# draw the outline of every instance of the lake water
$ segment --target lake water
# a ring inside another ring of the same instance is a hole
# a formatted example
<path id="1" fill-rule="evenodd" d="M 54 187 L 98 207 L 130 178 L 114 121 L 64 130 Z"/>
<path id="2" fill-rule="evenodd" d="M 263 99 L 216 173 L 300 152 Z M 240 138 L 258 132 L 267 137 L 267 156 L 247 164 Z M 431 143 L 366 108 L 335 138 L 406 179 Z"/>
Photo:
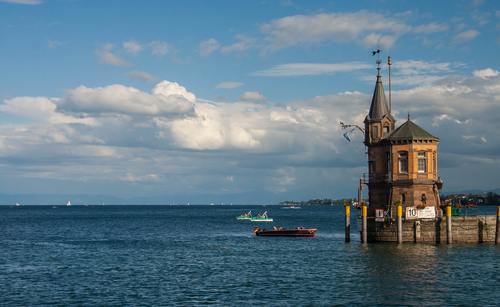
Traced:
<path id="1" fill-rule="evenodd" d="M 192 206 L 63 206 L 40 206 L 0 207 L 0 305 L 7 306 L 284 306 L 498 306 L 500 301 L 500 246 L 492 244 L 419 244 L 361 244 L 353 211 L 351 243 L 344 243 L 344 225 L 343 206 L 304 206 L 300 209 L 283 209 L 279 206 Z M 253 231 L 256 226 L 294 228 L 298 226 L 319 229 L 313 238 L 254 237 Z M 253 215 L 267 211 L 274 222 L 251 222 L 234 218 L 251 210 Z M 496 208 L 487 208 L 493 215 Z"/>

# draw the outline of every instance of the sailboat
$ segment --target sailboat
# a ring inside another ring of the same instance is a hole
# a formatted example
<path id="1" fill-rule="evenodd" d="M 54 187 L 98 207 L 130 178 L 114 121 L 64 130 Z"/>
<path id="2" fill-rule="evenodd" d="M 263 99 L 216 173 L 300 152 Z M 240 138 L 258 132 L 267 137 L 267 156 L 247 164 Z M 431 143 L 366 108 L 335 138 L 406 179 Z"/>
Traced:
<path id="1" fill-rule="evenodd" d="M 69 202 L 71 201 L 68 201 L 67 206 L 71 206 L 73 205 Z"/>

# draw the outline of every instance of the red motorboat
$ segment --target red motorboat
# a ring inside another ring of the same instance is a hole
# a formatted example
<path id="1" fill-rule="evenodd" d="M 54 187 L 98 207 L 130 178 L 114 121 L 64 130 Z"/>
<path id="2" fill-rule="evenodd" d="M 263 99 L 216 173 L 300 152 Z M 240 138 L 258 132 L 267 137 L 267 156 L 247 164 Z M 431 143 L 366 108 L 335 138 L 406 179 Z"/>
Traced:
<path id="1" fill-rule="evenodd" d="M 296 229 L 286 229 L 278 228 L 274 227 L 273 229 L 265 229 L 255 228 L 254 233 L 258 236 L 276 236 L 299 237 L 311 237 L 315 236 L 317 229 L 305 229 L 301 227 L 299 227 Z"/>

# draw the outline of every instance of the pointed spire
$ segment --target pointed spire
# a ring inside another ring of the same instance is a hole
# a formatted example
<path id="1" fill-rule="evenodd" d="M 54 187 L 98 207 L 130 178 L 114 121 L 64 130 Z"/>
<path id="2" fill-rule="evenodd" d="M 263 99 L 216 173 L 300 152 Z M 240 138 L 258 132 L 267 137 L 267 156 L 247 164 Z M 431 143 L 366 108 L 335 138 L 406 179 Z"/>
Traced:
<path id="1" fill-rule="evenodd" d="M 381 61 L 377 60 L 378 67 L 377 68 L 378 72 L 376 84 L 369 113 L 368 115 L 368 119 L 373 120 L 381 120 L 384 116 L 389 117 L 393 122 L 394 120 L 391 114 L 387 103 L 385 94 L 380 73 L 381 66 L 380 68 Z"/>
<path id="2" fill-rule="evenodd" d="M 408 121 L 410 121 L 410 112 L 408 112 Z"/>

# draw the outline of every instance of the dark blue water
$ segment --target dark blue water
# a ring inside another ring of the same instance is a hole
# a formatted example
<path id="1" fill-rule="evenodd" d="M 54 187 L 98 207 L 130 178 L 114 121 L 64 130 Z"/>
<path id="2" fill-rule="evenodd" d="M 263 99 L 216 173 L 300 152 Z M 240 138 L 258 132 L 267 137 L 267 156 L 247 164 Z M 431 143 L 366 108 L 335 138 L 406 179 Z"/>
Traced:
<path id="1" fill-rule="evenodd" d="M 356 229 L 352 227 L 352 242 L 345 245 L 343 207 L 331 206 L 302 207 L 298 210 L 284 210 L 277 206 L 60 206 L 55 209 L 48 206 L 34 206 L 8 207 L 0 207 L 0 306 L 291 306 L 431 306 L 436 305 L 459 306 L 497 306 L 500 301 L 500 247 L 493 244 L 446 245 L 382 244 L 361 244 Z M 289 238 L 255 237 L 252 232 L 256 225 L 263 226 L 319 228 L 315 238 Z M 254 215 L 266 211 L 275 221 L 270 223 L 238 221 L 234 217 L 251 210 Z"/>

